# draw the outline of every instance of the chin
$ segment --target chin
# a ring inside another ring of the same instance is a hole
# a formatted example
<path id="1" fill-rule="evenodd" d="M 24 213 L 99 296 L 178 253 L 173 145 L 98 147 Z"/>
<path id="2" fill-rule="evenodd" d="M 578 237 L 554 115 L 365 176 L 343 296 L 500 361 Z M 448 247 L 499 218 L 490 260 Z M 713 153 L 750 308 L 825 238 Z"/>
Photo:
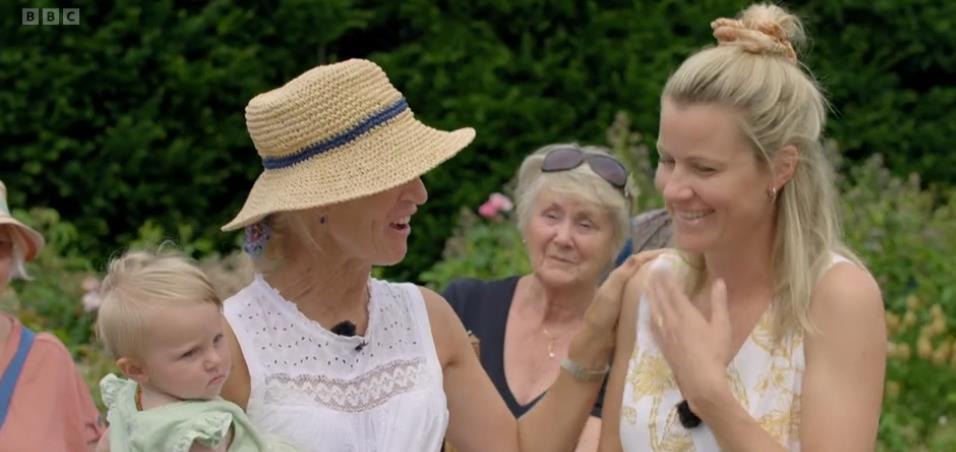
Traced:
<path id="1" fill-rule="evenodd" d="M 560 272 L 550 272 L 547 271 L 538 273 L 541 282 L 549 286 L 557 287 L 574 285 L 578 283 L 579 279 L 576 275 Z"/>
<path id="2" fill-rule="evenodd" d="M 391 255 L 382 257 L 375 262 L 374 263 L 375 266 L 390 266 L 398 264 L 403 261 L 407 253 L 404 249 L 401 253 Z"/>
<path id="3" fill-rule="evenodd" d="M 675 247 L 682 251 L 690 253 L 702 254 L 712 249 L 713 241 L 704 239 L 700 237 L 682 237 L 678 235 L 674 237 L 674 243 Z"/>

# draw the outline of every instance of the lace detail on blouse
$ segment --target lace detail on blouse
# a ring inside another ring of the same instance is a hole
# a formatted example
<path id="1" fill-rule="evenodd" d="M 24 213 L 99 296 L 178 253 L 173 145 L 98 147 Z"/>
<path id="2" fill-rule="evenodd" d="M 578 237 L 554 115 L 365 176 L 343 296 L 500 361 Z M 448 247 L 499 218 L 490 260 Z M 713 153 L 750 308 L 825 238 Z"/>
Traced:
<path id="1" fill-rule="evenodd" d="M 381 405 L 397 395 L 412 389 L 425 371 L 425 359 L 420 358 L 411 360 L 396 360 L 380 366 L 353 380 L 349 380 L 318 375 L 302 375 L 294 376 L 284 373 L 280 373 L 268 376 L 265 382 L 268 389 L 265 395 L 266 402 L 279 404 L 290 403 L 306 398 L 310 398 L 323 405 L 339 411 L 352 412 L 362 412 Z"/>
<path id="2" fill-rule="evenodd" d="M 442 371 L 434 346 L 424 301 L 419 288 L 411 284 L 399 284 L 370 279 L 369 321 L 365 336 L 342 336 L 334 334 L 302 314 L 295 304 L 285 299 L 258 274 L 249 286 L 225 302 L 225 314 L 239 341 L 250 375 L 251 388 L 247 412 L 256 425 L 306 450 L 382 451 L 387 450 L 438 450 L 448 421 L 447 405 L 442 384 Z"/>

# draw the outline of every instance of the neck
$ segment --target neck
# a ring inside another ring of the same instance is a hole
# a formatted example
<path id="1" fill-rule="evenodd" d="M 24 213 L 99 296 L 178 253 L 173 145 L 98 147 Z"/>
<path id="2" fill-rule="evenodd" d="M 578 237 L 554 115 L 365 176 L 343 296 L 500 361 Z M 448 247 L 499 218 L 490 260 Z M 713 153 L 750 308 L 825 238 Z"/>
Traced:
<path id="1" fill-rule="evenodd" d="M 371 265 L 356 260 L 316 254 L 319 250 L 287 253 L 279 268 L 264 275 L 264 279 L 286 299 L 295 304 L 304 315 L 329 330 L 335 325 L 346 320 L 356 324 L 356 334 L 363 335 L 367 326 L 368 318 L 368 281 L 371 270 Z"/>
<path id="2" fill-rule="evenodd" d="M 532 274 L 527 277 L 526 301 L 529 307 L 537 311 L 543 327 L 556 326 L 559 330 L 561 325 L 575 324 L 582 319 L 598 287 L 589 285 L 582 285 L 558 287 L 554 287 L 544 284 L 536 275 Z"/>
<path id="3" fill-rule="evenodd" d="M 772 297 L 775 284 L 773 261 L 773 251 L 774 229 L 770 226 L 759 231 L 755 234 L 749 234 L 747 239 L 720 249 L 705 253 L 704 258 L 707 271 L 707 279 L 704 286 L 707 291 L 718 278 L 723 280 L 727 288 L 728 301 L 737 300 L 747 300 L 756 298 L 769 300 L 768 294 Z"/>
<path id="4" fill-rule="evenodd" d="M 179 399 L 153 387 L 149 384 L 138 384 L 137 399 L 138 404 L 137 408 L 143 410 L 143 411 L 180 401 Z"/>

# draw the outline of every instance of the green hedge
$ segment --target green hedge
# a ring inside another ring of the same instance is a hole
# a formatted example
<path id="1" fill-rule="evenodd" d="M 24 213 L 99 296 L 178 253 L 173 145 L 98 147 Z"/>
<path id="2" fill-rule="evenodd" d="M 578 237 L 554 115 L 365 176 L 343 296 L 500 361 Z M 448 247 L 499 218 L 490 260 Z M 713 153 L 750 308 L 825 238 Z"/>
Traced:
<path id="1" fill-rule="evenodd" d="M 170 232 L 187 225 L 200 253 L 234 247 L 235 236 L 217 230 L 238 208 L 260 166 L 243 128 L 243 106 L 254 94 L 278 85 L 317 63 L 367 56 L 383 65 L 419 117 L 438 127 L 475 126 L 479 132 L 475 145 L 426 178 L 432 199 L 414 220 L 418 226 L 407 261 L 386 273 L 395 278 L 413 278 L 435 261 L 460 206 L 473 206 L 509 178 L 523 155 L 545 143 L 567 140 L 604 142 L 604 129 L 620 108 L 630 113 L 637 130 L 656 131 L 659 93 L 666 77 L 687 54 L 711 41 L 708 21 L 737 12 L 747 2 L 723 0 L 705 2 L 665 1 L 469 0 L 227 2 L 119 1 L 81 6 L 81 25 L 74 27 L 21 27 L 18 7 L 63 6 L 39 0 L 7 8 L 0 16 L 0 134 L 0 177 L 12 187 L 12 204 L 50 206 L 75 223 L 81 232 L 80 249 L 99 259 L 134 238 L 140 225 L 147 220 Z M 814 40 L 807 61 L 829 90 L 835 111 L 829 132 L 842 143 L 849 158 L 860 160 L 879 148 L 897 176 L 917 170 L 927 181 L 947 185 L 956 183 L 956 154 L 949 152 L 948 140 L 956 134 L 956 59 L 956 3 L 932 1 L 817 0 L 793 3 L 795 10 L 805 15 Z"/>

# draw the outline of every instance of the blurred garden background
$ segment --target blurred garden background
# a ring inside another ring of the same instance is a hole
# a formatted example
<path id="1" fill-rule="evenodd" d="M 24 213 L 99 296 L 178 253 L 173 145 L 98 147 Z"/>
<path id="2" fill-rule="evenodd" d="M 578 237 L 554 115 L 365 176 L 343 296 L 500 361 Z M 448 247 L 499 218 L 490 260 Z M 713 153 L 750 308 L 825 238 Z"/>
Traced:
<path id="1" fill-rule="evenodd" d="M 442 129 L 475 126 L 479 136 L 467 150 L 424 178 L 431 198 L 415 217 L 409 255 L 401 265 L 378 270 L 385 277 L 441 287 L 454 277 L 510 275 L 527 267 L 519 237 L 508 219 L 482 219 L 475 210 L 493 192 L 504 192 L 522 156 L 545 143 L 574 141 L 608 146 L 631 165 L 640 194 L 635 212 L 661 205 L 651 185 L 660 91 L 668 75 L 690 53 L 711 41 L 709 21 L 737 13 L 748 1 L 476 0 L 157 1 L 59 2 L 33 0 L 6 2 L 0 8 L 0 172 L 16 214 L 43 232 L 50 245 L 30 268 L 35 280 L 17 283 L 0 304 L 35 329 L 53 331 L 70 347 L 91 385 L 111 368 L 90 336 L 96 301 L 92 292 L 108 258 L 123 249 L 171 240 L 201 261 L 227 294 L 243 285 L 251 269 L 237 249 L 239 237 L 218 230 L 237 211 L 261 165 L 244 129 L 243 108 L 250 98 L 320 64 L 361 56 L 381 64 L 422 121 Z M 804 18 L 812 41 L 801 58 L 825 86 L 832 104 L 827 149 L 839 168 L 846 238 L 878 278 L 886 301 L 890 356 L 880 436 L 880 450 L 956 450 L 956 155 L 951 144 L 956 136 L 956 3 L 939 0 L 811 0 L 783 3 Z M 78 7 L 79 26 L 22 26 L 21 8 Z"/>

